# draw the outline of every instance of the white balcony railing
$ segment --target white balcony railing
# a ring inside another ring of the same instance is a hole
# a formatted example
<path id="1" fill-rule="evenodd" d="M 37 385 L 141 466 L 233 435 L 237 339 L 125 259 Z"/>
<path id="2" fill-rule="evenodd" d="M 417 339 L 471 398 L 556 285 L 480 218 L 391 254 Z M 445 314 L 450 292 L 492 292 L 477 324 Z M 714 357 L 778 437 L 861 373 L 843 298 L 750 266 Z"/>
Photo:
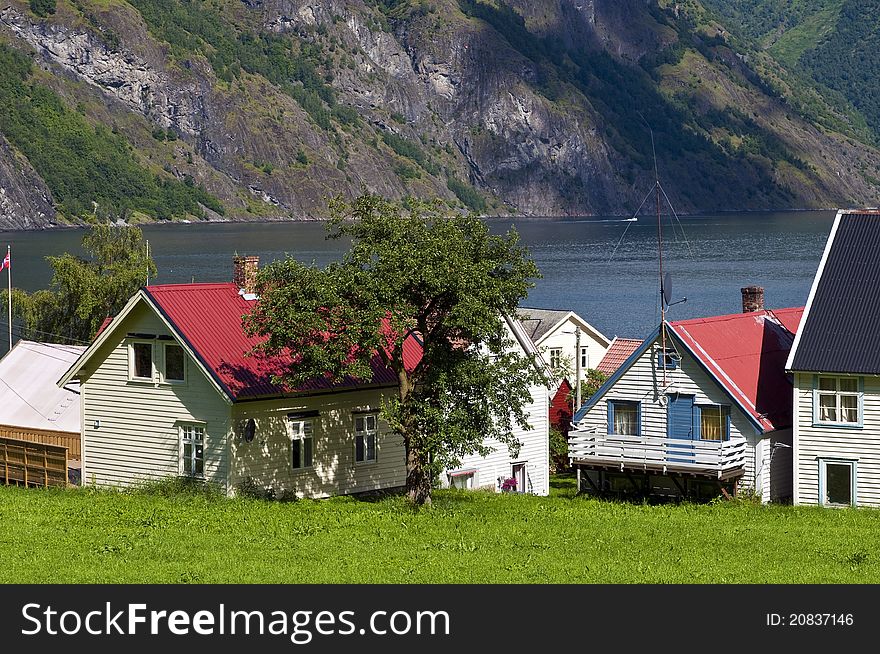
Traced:
<path id="1" fill-rule="evenodd" d="M 683 471 L 716 475 L 720 478 L 732 475 L 745 468 L 746 440 L 742 438 L 734 438 L 724 441 L 704 441 L 658 437 L 591 433 L 586 431 L 570 431 L 569 436 L 569 458 L 575 463 L 593 463 L 618 466 L 622 468 L 667 471 Z"/>

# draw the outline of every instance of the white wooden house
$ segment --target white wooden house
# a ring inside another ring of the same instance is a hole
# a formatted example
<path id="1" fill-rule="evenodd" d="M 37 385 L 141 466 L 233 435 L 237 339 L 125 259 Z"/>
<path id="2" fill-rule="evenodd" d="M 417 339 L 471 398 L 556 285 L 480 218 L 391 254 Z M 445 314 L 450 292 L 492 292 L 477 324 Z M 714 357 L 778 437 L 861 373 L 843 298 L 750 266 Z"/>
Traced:
<path id="1" fill-rule="evenodd" d="M 508 446 L 497 441 L 490 441 L 485 444 L 494 450 L 486 456 L 473 454 L 463 458 L 459 467 L 453 470 L 447 470 L 441 477 L 441 484 L 462 488 L 484 488 L 499 491 L 508 483 L 512 491 L 542 495 L 549 495 L 549 417 L 551 382 L 550 372 L 537 349 L 518 320 L 506 318 L 510 338 L 521 355 L 533 357 L 541 372 L 547 377 L 548 383 L 534 385 L 531 389 L 532 401 L 526 409 L 530 429 L 525 430 L 515 425 L 513 433 L 520 444 L 519 452 L 514 455 L 510 453 Z"/>
<path id="2" fill-rule="evenodd" d="M 749 490 L 760 494 L 763 501 L 782 500 L 791 496 L 791 385 L 785 376 L 784 363 L 796 331 L 802 309 L 758 310 L 738 314 L 664 323 L 640 345 L 575 415 L 569 437 L 570 459 L 578 472 L 579 488 L 587 492 L 700 497 L 716 497 L 722 489 L 729 493 Z"/>
<path id="3" fill-rule="evenodd" d="M 794 498 L 795 504 L 835 506 L 880 506 L 880 211 L 874 210 L 838 211 L 811 288 L 802 323 L 786 366 L 793 376 L 795 393 L 793 402 Z"/>
<path id="4" fill-rule="evenodd" d="M 337 385 L 319 378 L 291 391 L 270 381 L 290 360 L 244 356 L 259 340 L 244 335 L 240 319 L 258 300 L 247 287 L 257 267 L 255 257 L 236 258 L 235 283 L 161 285 L 142 288 L 101 332 L 58 383 L 79 379 L 82 396 L 82 482 L 102 486 L 128 486 L 150 479 L 181 475 L 196 476 L 215 483 L 231 495 L 246 481 L 302 497 L 321 497 L 404 486 L 406 476 L 403 440 L 391 431 L 380 415 L 381 398 L 396 391 L 396 376 L 375 357 L 371 381 L 346 380 Z M 404 360 L 414 366 L 422 352 L 417 339 L 411 336 L 405 343 Z M 548 440 L 539 423 L 535 438 Z M 534 486 L 535 492 L 547 492 L 546 483 Z"/>
<path id="5" fill-rule="evenodd" d="M 567 310 L 553 310 L 521 307 L 518 311 L 517 316 L 521 322 L 525 331 L 552 370 L 565 373 L 558 376 L 566 377 L 573 385 L 579 370 L 582 381 L 586 376 L 586 371 L 591 368 L 596 368 L 608 349 L 611 341 L 598 330 L 574 312 Z"/>

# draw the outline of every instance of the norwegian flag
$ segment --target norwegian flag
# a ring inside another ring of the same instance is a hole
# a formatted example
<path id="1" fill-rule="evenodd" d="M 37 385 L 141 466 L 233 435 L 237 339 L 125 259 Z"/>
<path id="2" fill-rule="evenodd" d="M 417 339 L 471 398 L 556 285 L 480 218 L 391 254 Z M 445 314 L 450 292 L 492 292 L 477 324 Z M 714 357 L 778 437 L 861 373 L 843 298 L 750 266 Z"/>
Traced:
<path id="1" fill-rule="evenodd" d="M 11 267 L 10 257 L 10 253 L 8 251 L 7 254 L 0 265 L 0 271 L 2 271 L 7 268 Z"/>

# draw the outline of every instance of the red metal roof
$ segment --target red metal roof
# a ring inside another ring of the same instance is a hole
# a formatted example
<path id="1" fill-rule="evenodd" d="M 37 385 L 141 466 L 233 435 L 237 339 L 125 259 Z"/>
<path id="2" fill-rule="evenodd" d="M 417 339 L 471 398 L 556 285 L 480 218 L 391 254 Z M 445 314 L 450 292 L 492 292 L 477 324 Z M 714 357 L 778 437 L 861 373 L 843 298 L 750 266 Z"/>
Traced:
<path id="1" fill-rule="evenodd" d="M 625 362 L 639 347 L 643 340 L 622 338 L 615 337 L 609 347 L 596 369 L 607 376 L 613 374 L 621 364 Z"/>
<path id="2" fill-rule="evenodd" d="M 159 310 L 187 342 L 206 368 L 234 400 L 276 396 L 298 392 L 309 392 L 348 389 L 367 384 L 396 384 L 397 378 L 393 371 L 384 365 L 377 354 L 372 361 L 372 379 L 366 381 L 347 378 L 336 384 L 325 378 L 313 379 L 295 390 L 272 383 L 272 376 L 281 374 L 293 362 L 290 356 L 269 357 L 256 355 L 244 356 L 264 339 L 246 336 L 242 328 L 242 317 L 251 310 L 257 300 L 247 300 L 239 294 L 237 286 L 231 283 L 209 284 L 182 284 L 149 286 L 144 290 Z M 421 347 L 416 338 L 409 336 L 404 343 L 404 364 L 411 370 L 421 358 Z"/>
<path id="3" fill-rule="evenodd" d="M 95 337 L 101 334 L 110 324 L 113 320 L 113 317 L 106 317 L 101 324 L 96 332 Z"/>
<path id="4" fill-rule="evenodd" d="M 669 326 L 716 379 L 752 416 L 767 431 L 789 427 L 792 423 L 792 384 L 785 372 L 785 363 L 803 312 L 802 308 L 769 310 L 671 322 Z"/>

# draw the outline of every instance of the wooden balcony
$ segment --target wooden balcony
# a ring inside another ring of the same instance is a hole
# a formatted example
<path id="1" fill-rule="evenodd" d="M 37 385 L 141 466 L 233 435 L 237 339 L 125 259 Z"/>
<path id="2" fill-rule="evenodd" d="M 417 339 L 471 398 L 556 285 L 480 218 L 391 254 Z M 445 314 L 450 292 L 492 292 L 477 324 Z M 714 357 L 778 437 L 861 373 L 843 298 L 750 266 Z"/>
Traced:
<path id="1" fill-rule="evenodd" d="M 652 471 L 660 474 L 673 473 L 686 473 L 720 479 L 729 479 L 742 475 L 745 469 L 746 439 L 734 438 L 724 441 L 701 441 L 658 437 L 602 434 L 583 431 L 571 431 L 569 435 L 569 457 L 572 463 L 607 469 L 618 469 L 622 471 Z"/>

